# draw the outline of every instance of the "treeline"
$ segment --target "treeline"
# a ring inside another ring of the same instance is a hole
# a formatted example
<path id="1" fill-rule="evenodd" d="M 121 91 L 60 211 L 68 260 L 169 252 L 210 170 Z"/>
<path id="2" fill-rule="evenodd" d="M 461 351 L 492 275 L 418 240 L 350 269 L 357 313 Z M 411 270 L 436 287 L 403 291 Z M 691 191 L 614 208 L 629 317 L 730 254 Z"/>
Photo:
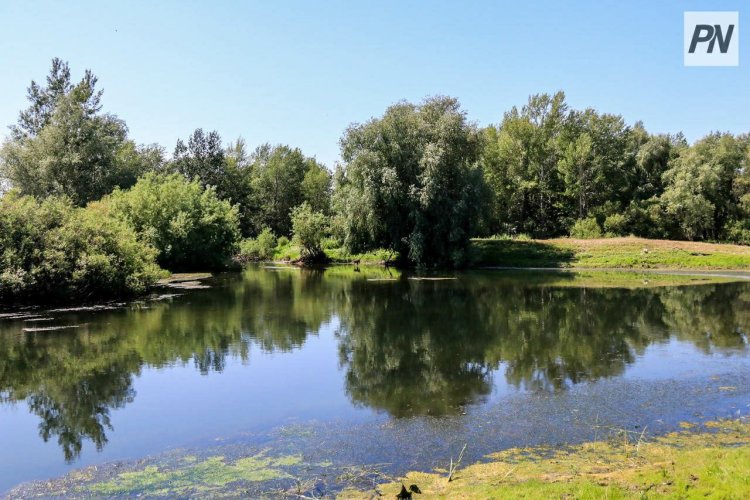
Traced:
<path id="1" fill-rule="evenodd" d="M 170 270 L 223 267 L 242 247 L 249 258 L 267 258 L 278 240 L 292 238 L 306 261 L 324 260 L 324 247 L 336 246 L 351 254 L 384 248 L 410 265 L 461 266 L 470 260 L 470 237 L 504 235 L 597 237 L 605 234 L 750 243 L 750 137 L 714 132 L 690 146 L 682 135 L 652 135 L 639 123 L 627 125 L 621 116 L 568 108 L 563 94 L 532 96 L 525 106 L 508 111 L 499 124 L 482 129 L 471 123 L 455 98 L 431 97 L 419 104 L 400 102 L 388 108 L 382 116 L 347 128 L 341 140 L 342 162 L 332 171 L 294 147 L 264 144 L 250 152 L 242 138 L 225 146 L 218 133 L 198 129 L 185 140 L 178 141 L 171 155 L 158 145 L 139 145 L 130 139 L 124 121 L 103 111 L 96 77 L 88 70 L 80 81 L 73 82 L 68 64 L 56 58 L 44 84 L 32 82 L 28 90 L 29 107 L 21 112 L 0 152 L 0 174 L 5 191 L 0 219 L 0 297 L 46 294 L 54 283 L 78 283 L 74 289 L 138 292 L 154 279 L 126 280 L 115 286 L 121 263 L 129 259 L 117 245 L 88 249 L 88 242 L 135 239 L 143 256 L 153 251 L 156 263 Z M 77 217 L 92 219 L 91 235 L 74 245 L 51 237 Z M 78 215 L 54 218 L 23 215 L 50 207 Z M 147 258 L 134 274 L 153 277 Z M 64 266 L 53 258 L 58 251 L 67 256 Z M 112 238 L 112 220 L 124 234 Z"/>
<path id="2" fill-rule="evenodd" d="M 601 114 L 592 109 L 572 110 L 566 105 L 564 93 L 532 96 L 524 107 L 510 110 L 498 126 L 491 126 L 484 130 L 484 147 L 481 161 L 486 180 L 493 194 L 492 211 L 488 228 L 492 232 L 525 233 L 539 237 L 570 235 L 596 236 L 602 233 L 673 239 L 728 241 L 750 244 L 750 136 L 713 132 L 690 146 L 682 135 L 654 135 L 647 132 L 641 122 L 629 127 L 619 115 Z"/>

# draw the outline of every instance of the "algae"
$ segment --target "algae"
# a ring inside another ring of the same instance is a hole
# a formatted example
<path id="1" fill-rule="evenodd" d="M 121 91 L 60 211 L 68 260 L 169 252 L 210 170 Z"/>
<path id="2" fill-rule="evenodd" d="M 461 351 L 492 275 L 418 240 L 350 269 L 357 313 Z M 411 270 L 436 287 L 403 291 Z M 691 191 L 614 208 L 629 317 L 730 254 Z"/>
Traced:
<path id="1" fill-rule="evenodd" d="M 255 455 L 230 462 L 222 456 L 212 456 L 200 461 L 194 456 L 187 456 L 182 459 L 182 463 L 174 468 L 149 465 L 139 469 L 120 473 L 109 480 L 83 485 L 78 492 L 105 496 L 141 494 L 162 496 L 167 495 L 184 495 L 192 493 L 205 493 L 224 488 L 231 483 L 244 482 L 261 482 L 291 477 L 286 468 L 299 464 L 302 460 L 301 455 L 292 455 L 273 457 L 264 451 Z"/>

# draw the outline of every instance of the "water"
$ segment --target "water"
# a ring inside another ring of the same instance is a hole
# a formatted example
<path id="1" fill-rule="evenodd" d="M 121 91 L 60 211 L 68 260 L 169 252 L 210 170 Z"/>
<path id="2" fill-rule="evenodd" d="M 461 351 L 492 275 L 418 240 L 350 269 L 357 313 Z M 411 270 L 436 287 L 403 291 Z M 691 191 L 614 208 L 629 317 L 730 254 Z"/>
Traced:
<path id="1" fill-rule="evenodd" d="M 324 272 L 260 267 L 214 277 L 208 289 L 179 291 L 179 295 L 94 310 L 22 310 L 27 317 L 0 317 L 0 493 L 22 482 L 58 476 L 84 466 L 154 456 L 176 449 L 202 450 L 221 446 L 262 445 L 342 464 L 387 463 L 392 472 L 435 466 L 469 442 L 467 462 L 508 446 L 567 443 L 600 437 L 603 428 L 619 427 L 664 432 L 684 421 L 733 416 L 750 411 L 750 362 L 747 333 L 750 329 L 750 282 L 717 283 L 713 279 L 626 274 L 493 271 L 440 275 L 454 279 L 418 279 L 383 269 L 332 268 Z"/>

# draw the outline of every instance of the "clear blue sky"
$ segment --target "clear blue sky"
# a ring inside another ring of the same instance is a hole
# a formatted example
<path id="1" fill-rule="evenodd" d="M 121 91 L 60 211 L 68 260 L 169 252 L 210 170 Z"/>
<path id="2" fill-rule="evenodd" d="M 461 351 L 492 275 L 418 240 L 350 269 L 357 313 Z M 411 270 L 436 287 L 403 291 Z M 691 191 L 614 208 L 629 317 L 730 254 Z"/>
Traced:
<path id="1" fill-rule="evenodd" d="M 0 51 L 3 71 L 0 80 L 0 125 L 12 124 L 25 102 L 25 89 L 31 79 L 43 80 L 53 56 L 68 60 L 76 78 L 88 67 L 99 76 L 106 110 L 125 119 L 136 142 L 163 144 L 170 153 L 177 138 L 186 136 L 196 127 L 218 130 L 226 142 L 242 135 L 252 147 L 263 142 L 288 143 L 332 166 L 338 157 L 338 140 L 347 125 L 381 114 L 390 103 L 438 94 L 458 96 L 470 118 L 482 125 L 499 122 L 505 110 L 525 102 L 529 94 L 564 89 L 572 106 L 622 114 L 630 124 L 640 118 L 651 132 L 684 132 L 691 141 L 712 130 L 750 132 L 750 16 L 746 1 L 555 1 L 515 2 L 359 1 L 101 1 L 0 1 Z M 682 57 L 684 10 L 740 10 L 740 68 L 685 68 Z"/>

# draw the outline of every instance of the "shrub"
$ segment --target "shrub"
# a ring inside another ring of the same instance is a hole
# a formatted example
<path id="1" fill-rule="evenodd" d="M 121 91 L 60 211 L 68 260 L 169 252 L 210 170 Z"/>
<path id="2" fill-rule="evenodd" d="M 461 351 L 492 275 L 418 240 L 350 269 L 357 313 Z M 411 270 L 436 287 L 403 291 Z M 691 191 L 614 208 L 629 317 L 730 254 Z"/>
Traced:
<path id="1" fill-rule="evenodd" d="M 161 271 L 155 262 L 156 252 L 152 247 L 140 241 L 134 231 L 126 224 L 111 217 L 104 206 L 95 204 L 86 208 L 75 208 L 69 198 L 52 197 L 42 202 L 12 192 L 0 198 L 0 300 L 68 300 L 102 298 L 143 293 L 159 278 Z"/>
<path id="2" fill-rule="evenodd" d="M 627 233 L 627 229 L 628 221 L 626 216 L 622 214 L 612 214 L 607 216 L 604 222 L 604 230 L 608 233 L 619 236 L 623 236 Z"/>
<path id="3" fill-rule="evenodd" d="M 750 245 L 750 230 L 747 226 L 740 222 L 736 222 L 729 225 L 728 230 L 728 240 L 735 243 L 745 245 Z"/>
<path id="4" fill-rule="evenodd" d="M 164 267 L 171 270 L 217 269 L 226 266 L 235 252 L 239 235 L 239 222 L 237 209 L 228 202 L 218 198 L 213 188 L 203 188 L 197 180 L 189 181 L 178 174 L 169 175 L 150 173 L 138 180 L 135 186 L 126 191 L 117 190 L 105 200 L 115 216 L 131 225 L 141 237 L 158 250 L 158 262 Z"/>
<path id="5" fill-rule="evenodd" d="M 574 238 L 589 239 L 598 238 L 602 237 L 602 231 L 598 223 L 595 218 L 589 216 L 589 218 L 577 220 L 570 231 L 570 236 Z"/>
<path id="6" fill-rule="evenodd" d="M 261 260 L 269 260 L 273 258 L 274 253 L 277 243 L 277 238 L 269 228 L 264 228 L 256 238 L 251 238 L 244 240 L 240 243 L 240 261 Z"/>
<path id="7" fill-rule="evenodd" d="M 277 247 L 282 248 L 287 246 L 291 243 L 288 237 L 281 235 L 277 240 Z"/>
<path id="8" fill-rule="evenodd" d="M 343 246 L 343 242 L 333 237 L 328 237 L 323 239 L 321 245 L 324 250 L 338 249 Z"/>
<path id="9" fill-rule="evenodd" d="M 323 259 L 324 255 L 322 248 L 322 241 L 325 236 L 328 224 L 327 218 L 323 213 L 313 211 L 309 204 L 306 202 L 292 209 L 291 215 L 292 225 L 292 230 L 296 244 L 300 246 L 301 257 L 303 261 L 310 262 Z"/>

